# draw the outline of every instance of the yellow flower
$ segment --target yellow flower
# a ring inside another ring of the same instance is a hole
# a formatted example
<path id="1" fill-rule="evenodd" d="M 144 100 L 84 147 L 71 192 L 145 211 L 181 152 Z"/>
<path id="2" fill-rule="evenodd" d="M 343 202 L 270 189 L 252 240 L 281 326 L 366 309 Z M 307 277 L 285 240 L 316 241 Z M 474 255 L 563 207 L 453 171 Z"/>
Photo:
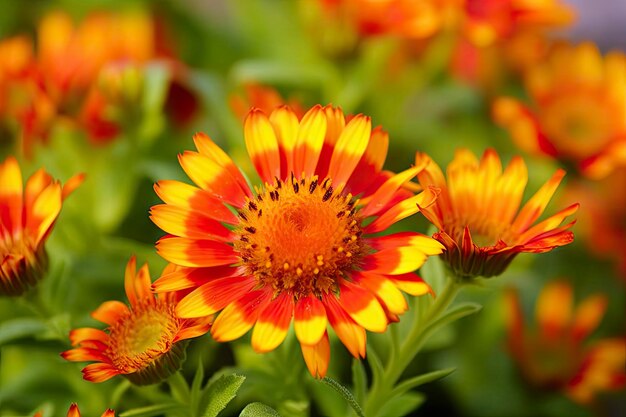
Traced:
<path id="1" fill-rule="evenodd" d="M 568 163 L 574 163 L 583 175 L 596 179 L 608 175 L 615 167 L 626 166 L 626 78 L 626 59 L 621 52 L 610 52 L 603 58 L 596 46 L 588 41 L 577 46 L 559 45 L 552 50 L 547 60 L 531 69 L 525 77 L 525 85 L 531 101 L 528 105 L 516 99 L 504 97 L 494 102 L 494 116 L 497 122 L 506 128 L 517 145 L 528 152 L 547 155 Z"/>
<path id="2" fill-rule="evenodd" d="M 63 201 L 83 180 L 83 176 L 79 175 L 72 178 L 63 186 L 42 169 L 39 170 L 29 178 L 24 190 L 20 168 L 16 159 L 9 156 L 0 166 L 0 295 L 16 296 L 21 294 L 40 280 L 47 270 L 47 256 L 44 245 L 60 212 Z"/>
<path id="3" fill-rule="evenodd" d="M 569 243 L 573 240 L 573 234 L 569 229 L 575 221 L 560 226 L 564 219 L 576 212 L 578 205 L 573 205 L 534 225 L 533 224 L 543 212 L 564 175 L 564 171 L 558 170 L 548 182 L 518 211 L 527 180 L 527 169 L 521 157 L 514 157 L 503 173 L 500 158 L 493 149 L 486 150 L 480 162 L 468 149 L 459 149 L 447 169 L 447 181 L 438 165 L 425 154 L 416 154 L 416 165 L 426 164 L 426 169 L 417 174 L 420 184 L 424 187 L 434 186 L 442 189 L 438 199 L 431 207 L 422 208 L 422 213 L 440 230 L 433 236 L 446 247 L 446 251 L 440 256 L 457 275 L 464 277 L 491 277 L 501 274 L 517 254 L 524 252 L 541 253 Z"/>
<path id="4" fill-rule="evenodd" d="M 224 342 L 239 338 L 252 328 L 252 347 L 259 352 L 271 351 L 285 339 L 292 319 L 309 370 L 313 376 L 324 377 L 330 356 L 327 328 L 329 324 L 355 357 L 365 357 L 366 331 L 383 332 L 389 323 L 408 308 L 400 289 L 416 296 L 431 290 L 413 271 L 421 266 L 428 256 L 441 253 L 441 245 L 429 237 L 411 232 L 380 236 L 389 226 L 431 204 L 436 197 L 436 190 L 429 188 L 415 196 L 403 187 L 422 167 L 415 167 L 395 175 L 381 169 L 387 152 L 388 137 L 381 129 L 372 130 L 369 116 L 357 115 L 347 123 L 341 109 L 317 105 L 299 119 L 289 107 L 280 107 L 268 115 L 257 109 L 251 110 L 244 124 L 245 144 L 262 183 L 251 189 L 233 161 L 206 135 L 198 134 L 194 138 L 198 152 L 184 152 L 179 159 L 182 167 L 198 187 L 175 181 L 160 181 L 155 189 L 165 204 L 152 207 L 152 220 L 168 234 L 157 243 L 157 250 L 167 261 L 183 266 L 183 273 L 173 279 L 163 278 L 155 283 L 156 290 L 195 288 L 177 307 L 180 317 L 199 317 L 219 312 L 211 331 L 216 340 Z"/>
<path id="5" fill-rule="evenodd" d="M 107 332 L 93 328 L 81 328 L 73 330 L 70 334 L 71 345 L 78 347 L 61 353 L 63 357 L 70 361 L 97 361 L 83 368 L 84 379 L 93 382 L 103 382 L 116 375 L 122 375 L 134 383 L 140 385 L 159 382 L 178 370 L 184 358 L 186 344 L 181 341 L 208 333 L 212 317 L 200 319 L 181 319 L 174 314 L 180 294 L 172 292 L 162 293 L 155 297 L 151 290 L 151 281 L 147 263 L 136 272 L 136 260 L 132 256 L 126 268 L 125 277 L 125 289 L 131 308 L 118 301 L 107 301 L 92 313 L 92 317 L 108 325 Z M 178 268 L 170 264 L 163 272 L 164 276 L 178 273 Z"/>

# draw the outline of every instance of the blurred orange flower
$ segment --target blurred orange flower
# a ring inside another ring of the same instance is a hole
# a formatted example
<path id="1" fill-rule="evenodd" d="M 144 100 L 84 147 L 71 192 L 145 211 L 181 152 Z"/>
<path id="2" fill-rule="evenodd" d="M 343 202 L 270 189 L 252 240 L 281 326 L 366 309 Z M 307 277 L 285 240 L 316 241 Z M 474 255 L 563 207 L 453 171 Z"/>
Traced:
<path id="1" fill-rule="evenodd" d="M 498 99 L 494 104 L 494 119 L 510 132 L 512 138 L 520 148 L 532 153 L 545 154 L 567 163 L 574 163 L 583 175 L 596 179 L 606 176 L 617 166 L 626 166 L 626 58 L 621 52 L 610 52 L 603 58 L 595 45 L 591 43 L 585 43 L 575 46 L 562 44 L 555 47 L 546 61 L 530 70 L 525 78 L 526 89 L 532 102 L 528 105 L 516 99 L 506 97 Z"/>
<path id="2" fill-rule="evenodd" d="M 492 148 L 487 150 L 480 161 L 468 149 L 458 149 L 454 158 L 447 168 L 447 181 L 438 165 L 425 154 L 416 153 L 416 166 L 427 165 L 417 176 L 422 187 L 437 187 L 442 191 L 434 205 L 422 209 L 422 213 L 440 230 L 432 236 L 443 244 L 447 250 L 440 256 L 459 277 L 491 277 L 501 274 L 517 254 L 522 252 L 543 253 L 573 241 L 573 233 L 568 230 L 575 222 L 560 225 L 568 217 L 577 212 L 578 204 L 572 205 L 536 224 L 532 225 L 543 212 L 566 172 L 560 170 L 519 210 L 528 175 L 526 165 L 520 157 L 514 157 L 503 173 L 500 158 Z"/>
<path id="3" fill-rule="evenodd" d="M 535 315 L 538 327 L 534 330 L 530 330 L 525 323 L 517 292 L 511 290 L 505 294 L 509 340 L 509 349 L 523 376 L 529 383 L 540 388 L 558 390 L 563 392 L 576 402 L 584 404 L 590 403 L 598 392 L 622 389 L 626 384 L 626 338 L 622 337 L 598 340 L 590 343 L 584 343 L 585 339 L 596 329 L 606 310 L 607 300 L 604 295 L 592 295 L 581 301 L 576 309 L 572 310 L 573 294 L 571 285 L 565 281 L 557 281 L 546 284 L 537 299 Z"/>
<path id="4" fill-rule="evenodd" d="M 93 328 L 81 328 L 70 331 L 71 344 L 76 347 L 61 354 L 68 361 L 96 361 L 82 369 L 84 379 L 93 382 L 103 382 L 116 375 L 122 375 L 137 385 L 150 384 L 160 382 L 178 370 L 185 356 L 186 344 L 180 341 L 206 334 L 209 330 L 213 318 L 209 316 L 201 319 L 180 319 L 174 313 L 181 294 L 172 292 L 165 292 L 155 296 L 151 291 L 151 281 L 147 263 L 136 272 L 136 259 L 132 256 L 127 265 L 125 275 L 125 289 L 131 308 L 118 301 L 104 302 L 97 310 L 92 313 L 92 317 L 108 325 L 107 332 Z M 180 273 L 177 267 L 170 265 L 163 271 L 163 276 Z"/>
<path id="5" fill-rule="evenodd" d="M 80 412 L 76 403 L 71 404 L 66 417 L 81 417 L 81 416 Z M 113 410 L 109 409 L 108 409 L 100 416 L 103 417 L 115 417 L 115 414 Z M 39 412 L 32 417 L 43 417 L 43 413 Z"/>
<path id="6" fill-rule="evenodd" d="M 285 339 L 292 319 L 310 374 L 321 379 L 326 373 L 330 357 L 327 325 L 331 326 L 354 357 L 365 357 L 366 331 L 383 332 L 389 323 L 408 308 L 401 290 L 413 295 L 429 294 L 430 288 L 413 271 L 421 266 L 429 255 L 440 254 L 443 246 L 429 237 L 411 231 L 380 236 L 389 226 L 432 204 L 438 192 L 430 187 L 416 196 L 402 187 L 422 168 L 415 167 L 398 174 L 382 171 L 388 144 L 388 135 L 378 128 L 372 130 L 370 117 L 358 115 L 347 122 L 340 108 L 317 106 L 309 110 L 300 120 L 289 107 L 280 107 L 268 115 L 257 109 L 251 110 L 244 123 L 244 135 L 248 151 L 262 184 L 251 189 L 234 162 L 206 135 L 198 134 L 194 138 L 198 152 L 185 152 L 179 158 L 182 168 L 198 187 L 175 181 L 159 181 L 155 189 L 165 204 L 152 207 L 151 219 L 168 234 L 157 243 L 157 252 L 167 260 L 183 267 L 179 276 L 162 278 L 155 283 L 155 291 L 198 287 L 178 304 L 177 313 L 180 317 L 199 317 L 220 312 L 211 330 L 214 339 L 223 342 L 238 338 L 253 328 L 251 346 L 258 352 L 272 351 Z M 228 207 L 238 209 L 235 215 Z"/>
<path id="7" fill-rule="evenodd" d="M 519 72 L 537 63 L 544 55 L 548 47 L 546 36 L 547 30 L 570 24 L 575 19 L 572 9 L 559 0 L 541 0 L 535 1 L 519 0 L 450 0 L 452 4 L 457 3 L 455 9 L 458 14 L 453 25 L 459 33 L 459 38 L 453 57 L 453 69 L 456 74 L 467 80 L 486 84 L 493 83 L 493 78 L 498 78 L 503 70 L 511 69 Z"/>
<path id="8" fill-rule="evenodd" d="M 48 260 L 44 245 L 60 212 L 63 201 L 83 180 L 82 174 L 74 177 L 63 186 L 42 169 L 39 170 L 29 178 L 24 189 L 20 168 L 16 159 L 9 156 L 0 166 L 0 295 L 17 296 L 36 284 L 46 273 Z"/>
<path id="9" fill-rule="evenodd" d="M 54 118 L 70 120 L 87 131 L 94 142 L 108 141 L 118 134 L 120 121 L 110 116 L 110 108 L 121 104 L 113 98 L 119 97 L 119 88 L 136 88 L 142 81 L 141 76 L 135 81 L 135 85 L 113 85 L 109 82 L 111 73 L 121 73 L 127 70 L 141 69 L 141 74 L 150 65 L 161 65 L 168 71 L 169 81 L 167 100 L 177 102 L 176 106 L 166 105 L 169 114 L 176 122 L 183 122 L 189 119 L 189 114 L 195 112 L 197 100 L 186 87 L 185 68 L 175 60 L 162 44 L 158 25 L 154 18 L 147 13 L 139 10 L 129 10 L 122 12 L 102 12 L 89 14 L 80 25 L 76 26 L 68 14 L 60 11 L 50 13 L 43 18 L 38 28 L 37 39 L 37 53 L 33 52 L 32 42 L 24 37 L 11 38 L 0 43 L 0 50 L 6 58 L 0 66 L 0 90 L 7 99 L 0 98 L 0 114 L 18 115 L 21 125 L 23 145 L 27 154 L 34 140 L 45 138 Z M 186 100 L 186 105 L 180 106 L 181 96 Z"/>

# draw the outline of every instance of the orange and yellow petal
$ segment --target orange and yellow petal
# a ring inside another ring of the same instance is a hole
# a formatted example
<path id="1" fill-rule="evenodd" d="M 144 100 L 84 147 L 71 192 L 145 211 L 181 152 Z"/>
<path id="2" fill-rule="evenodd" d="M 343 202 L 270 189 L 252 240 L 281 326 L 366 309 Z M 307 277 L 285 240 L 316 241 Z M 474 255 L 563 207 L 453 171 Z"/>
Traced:
<path id="1" fill-rule="evenodd" d="M 439 194 L 439 190 L 432 187 L 428 187 L 419 194 L 401 201 L 396 204 L 383 213 L 365 228 L 365 232 L 373 234 L 382 231 L 399 221 L 412 215 L 420 211 L 423 207 L 427 208 L 433 204 Z"/>
<path id="2" fill-rule="evenodd" d="M 403 295 L 394 282 L 383 275 L 370 273 L 365 271 L 355 278 L 356 280 L 375 295 L 379 301 L 390 313 L 398 315 L 403 313 L 408 309 L 408 305 Z"/>
<path id="3" fill-rule="evenodd" d="M 120 374 L 120 371 L 113 366 L 109 364 L 105 363 L 94 363 L 86 366 L 82 371 L 84 379 L 91 382 L 97 383 L 104 382 L 115 376 Z"/>
<path id="4" fill-rule="evenodd" d="M 270 183 L 281 176 L 279 147 L 275 132 L 269 119 L 265 113 L 258 109 L 253 109 L 249 112 L 244 124 L 244 134 L 246 147 L 254 165 L 262 181 Z"/>
<path id="5" fill-rule="evenodd" d="M 303 344 L 312 345 L 317 344 L 326 330 L 327 320 L 326 312 L 323 303 L 315 296 L 311 294 L 296 301 L 294 312 L 294 327 L 297 339 Z"/>
<path id="6" fill-rule="evenodd" d="M 220 222 L 202 212 L 174 206 L 167 204 L 153 206 L 150 210 L 150 219 L 159 227 L 164 231 L 172 235 L 193 239 L 209 239 L 227 242 L 232 240 L 235 235 Z"/>
<path id="7" fill-rule="evenodd" d="M 256 283 L 252 278 L 232 277 L 221 278 L 213 279 L 199 287 L 190 293 L 178 303 L 176 312 L 179 317 L 188 318 L 206 316 L 217 312 L 227 306 L 234 300 L 238 300 L 248 293 L 255 287 Z"/>
<path id="8" fill-rule="evenodd" d="M 318 105 L 311 109 L 305 114 L 300 122 L 298 132 L 297 139 L 294 151 L 294 173 L 297 177 L 301 175 L 305 177 L 310 177 L 314 175 L 323 145 L 327 127 L 327 121 L 322 106 Z"/>
<path id="9" fill-rule="evenodd" d="M 349 179 L 366 149 L 371 135 L 371 119 L 366 116 L 358 115 L 349 122 L 342 131 L 334 147 L 329 166 L 328 176 L 333 179 L 334 187 L 342 187 Z"/>
<path id="10" fill-rule="evenodd" d="M 338 301 L 341 306 L 355 322 L 367 330 L 374 332 L 381 332 L 385 331 L 388 323 L 386 314 L 375 296 L 370 292 L 355 284 L 345 281 L 340 285 L 340 293 Z"/>
<path id="11" fill-rule="evenodd" d="M 225 307 L 217 317 L 211 329 L 211 334 L 216 341 L 223 342 L 237 339 L 250 330 L 255 323 L 259 314 L 271 300 L 271 293 L 261 290 L 255 290 L 247 293 L 243 296 Z"/>
<path id="12" fill-rule="evenodd" d="M 170 262 L 183 266 L 194 267 L 210 267 L 235 263 L 239 260 L 237 254 L 233 251 L 232 247 L 221 242 L 206 240 L 200 240 L 178 237 L 166 237 L 159 240 L 156 245 L 157 251 L 161 256 Z"/>
<path id="13" fill-rule="evenodd" d="M 0 166 L 0 224 L 12 234 L 16 233 L 22 226 L 23 194 L 22 185 L 23 187 L 21 171 L 16 159 L 12 157 L 8 157 Z"/>
<path id="14" fill-rule="evenodd" d="M 294 311 L 294 306 L 293 297 L 289 294 L 283 291 L 277 298 L 273 300 L 260 312 L 252 333 L 251 344 L 253 348 L 256 352 L 268 352 L 280 345 L 287 335 Z"/>
<path id="15" fill-rule="evenodd" d="M 313 377 L 319 379 L 324 378 L 327 372 L 330 359 L 330 345 L 327 332 L 326 331 L 319 342 L 313 345 L 300 344 L 305 362 L 310 373 Z"/>
<path id="16" fill-rule="evenodd" d="M 323 297 L 323 301 L 326 308 L 329 323 L 339 338 L 353 356 L 357 358 L 364 358 L 366 350 L 366 333 L 364 328 L 355 322 L 345 310 L 341 306 L 333 294 L 329 294 Z"/>
<path id="17" fill-rule="evenodd" d="M 236 215 L 223 204 L 223 200 L 211 193 L 193 186 L 178 181 L 170 180 L 161 180 L 155 184 L 154 190 L 160 198 L 167 204 L 176 207 L 187 208 L 194 211 L 203 213 L 218 221 L 224 222 L 230 224 L 234 224 L 238 221 Z"/>
<path id="18" fill-rule="evenodd" d="M 95 319 L 104 323 L 111 325 L 118 321 L 121 318 L 129 314 L 129 310 L 127 306 L 123 303 L 119 301 L 113 300 L 115 301 L 107 301 L 101 304 L 99 308 L 92 312 L 91 316 Z"/>

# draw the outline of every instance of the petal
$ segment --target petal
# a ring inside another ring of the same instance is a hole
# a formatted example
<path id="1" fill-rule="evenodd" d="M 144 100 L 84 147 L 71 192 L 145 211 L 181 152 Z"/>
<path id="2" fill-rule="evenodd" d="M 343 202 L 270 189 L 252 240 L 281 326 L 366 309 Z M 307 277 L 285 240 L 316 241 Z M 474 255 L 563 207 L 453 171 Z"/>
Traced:
<path id="1" fill-rule="evenodd" d="M 357 115 L 346 125 L 338 139 L 331 158 L 328 175 L 332 180 L 336 187 L 340 187 L 346 183 L 366 150 L 371 134 L 371 120 L 368 116 Z"/>
<path id="2" fill-rule="evenodd" d="M 231 264 L 240 260 L 232 248 L 232 247 L 221 242 L 205 240 L 197 240 L 185 238 L 165 236 L 156 243 L 157 253 L 170 262 L 183 266 L 196 267 L 208 267 Z"/>
<path id="3" fill-rule="evenodd" d="M 109 338 L 108 334 L 101 330 L 93 328 L 78 328 L 71 331 L 69 336 L 71 344 L 75 346 L 81 343 L 88 340 L 96 340 L 106 344 L 108 343 Z"/>
<path id="4" fill-rule="evenodd" d="M 565 174 L 565 170 L 558 169 L 549 181 L 544 184 L 528 202 L 527 202 L 519 213 L 512 225 L 512 229 L 516 230 L 520 234 L 527 230 L 530 226 L 543 212 L 553 195 Z"/>
<path id="5" fill-rule="evenodd" d="M 393 314 L 402 314 L 408 309 L 408 305 L 403 295 L 393 281 L 382 275 L 363 272 L 354 280 L 357 281 L 366 288 L 370 290 L 387 309 Z"/>
<path id="6" fill-rule="evenodd" d="M 301 344 L 302 353 L 306 364 L 309 371 L 314 378 L 321 379 L 325 377 L 330 359 L 330 346 L 327 332 L 325 332 L 323 336 L 317 344 L 311 345 Z"/>
<path id="7" fill-rule="evenodd" d="M 218 221 L 200 212 L 165 204 L 153 206 L 150 210 L 150 219 L 160 228 L 167 233 L 177 236 L 195 239 L 208 239 L 228 242 L 233 240 L 235 235 Z"/>
<path id="8" fill-rule="evenodd" d="M 289 328 L 294 311 L 293 295 L 283 291 L 278 297 L 267 305 L 260 313 L 252 333 L 251 344 L 255 351 L 261 353 L 268 352 L 274 349 L 282 343 L 286 336 Z"/>
<path id="9" fill-rule="evenodd" d="M 237 207 L 241 207 L 245 203 L 246 191 L 239 184 L 236 178 L 225 168 L 206 156 L 199 153 L 189 151 L 185 151 L 179 158 L 180 165 L 191 180 L 201 188 L 210 192 L 213 196 Z"/>
<path id="10" fill-rule="evenodd" d="M 297 339 L 303 344 L 313 345 L 318 343 L 326 330 L 327 318 L 324 306 L 320 300 L 315 296 L 311 294 L 298 300 L 295 305 L 294 318 L 294 327 Z"/>
<path id="11" fill-rule="evenodd" d="M 4 226 L 12 235 L 22 228 L 23 192 L 23 186 L 22 177 L 19 165 L 17 161 L 14 157 L 8 157 L 0 166 L 0 226 Z"/>
<path id="12" fill-rule="evenodd" d="M 261 290 L 248 292 L 239 299 L 228 305 L 218 316 L 211 329 L 211 333 L 214 339 L 219 342 L 224 342 L 234 340 L 245 334 L 255 323 L 259 314 L 271 300 L 272 292 Z"/>
<path id="13" fill-rule="evenodd" d="M 570 285 L 565 282 L 559 281 L 549 283 L 545 286 L 539 295 L 536 305 L 536 317 L 542 336 L 549 340 L 560 336 L 564 330 L 570 323 L 572 312 L 572 289 Z"/>
<path id="14" fill-rule="evenodd" d="M 84 182 L 85 178 L 85 174 L 80 173 L 72 177 L 63 185 L 62 190 L 62 199 L 64 200 L 71 194 Z"/>
<path id="15" fill-rule="evenodd" d="M 273 111 L 270 115 L 269 119 L 275 132 L 281 154 L 284 159 L 284 165 L 281 169 L 281 174 L 278 178 L 288 178 L 294 170 L 294 151 L 296 144 L 299 125 L 298 119 L 294 112 L 287 106 L 281 106 Z"/>
<path id="16" fill-rule="evenodd" d="M 82 371 L 84 379 L 91 382 L 98 383 L 103 382 L 117 375 L 122 373 L 117 369 L 111 365 L 104 363 L 95 363 L 86 366 Z"/>
<path id="17" fill-rule="evenodd" d="M 261 110 L 257 109 L 252 109 L 248 114 L 244 123 L 244 137 L 247 150 L 258 173 L 263 182 L 272 183 L 276 177 L 280 178 L 280 159 L 278 143 L 273 127 L 265 113 Z"/>
<path id="18" fill-rule="evenodd" d="M 403 246 L 408 246 L 418 248 L 427 255 L 437 255 L 443 252 L 444 246 L 436 240 L 428 236 L 415 232 L 401 232 L 399 233 L 376 237 L 368 239 L 368 243 L 375 249 L 382 251 L 392 249 Z"/>
<path id="19" fill-rule="evenodd" d="M 37 197 L 31 207 L 26 207 L 26 227 L 35 242 L 41 242 L 46 235 L 59 214 L 62 205 L 61 186 L 57 183 L 53 183 L 45 189 Z"/>
<path id="20" fill-rule="evenodd" d="M 90 361 L 94 361 L 106 363 L 110 362 L 109 358 L 106 356 L 105 352 L 98 349 L 94 349 L 90 348 L 82 347 L 68 350 L 61 353 L 61 356 L 66 360 L 74 362 Z"/>
<path id="21" fill-rule="evenodd" d="M 242 269 L 224 265 L 204 268 L 194 268 L 180 267 L 173 271 L 166 273 L 165 271 L 152 285 L 152 290 L 157 293 L 173 291 L 177 291 L 189 288 L 198 287 L 214 279 L 243 275 L 244 271 Z"/>
<path id="22" fill-rule="evenodd" d="M 70 406 L 69 411 L 68 409 L 67 417 L 81 417 L 80 412 L 76 403 L 72 403 Z"/>
<path id="23" fill-rule="evenodd" d="M 380 126 L 373 129 L 366 149 L 361 159 L 358 163 L 348 183 L 348 187 L 354 195 L 360 194 L 368 188 L 372 182 L 371 178 L 377 175 L 381 172 L 387 153 L 389 140 L 388 135 Z"/>
<path id="24" fill-rule="evenodd" d="M 579 204 L 573 204 L 546 219 L 527 230 L 519 237 L 518 242 L 525 243 L 538 236 L 544 233 L 555 229 L 562 223 L 564 219 L 574 214 L 579 209 Z"/>
<path id="25" fill-rule="evenodd" d="M 95 319 L 111 326 L 119 320 L 130 313 L 128 307 L 123 303 L 119 301 L 113 300 L 115 301 L 108 301 L 101 304 L 99 308 L 92 312 L 91 316 Z"/>
<path id="26" fill-rule="evenodd" d="M 356 323 L 342 308 L 334 294 L 326 294 L 322 300 L 325 306 L 329 322 L 337 335 L 342 342 L 354 357 L 359 358 L 364 358 L 366 353 L 366 333 L 364 328 Z"/>
<path id="27" fill-rule="evenodd" d="M 572 338 L 577 342 L 581 341 L 597 328 L 605 313 L 608 303 L 607 297 L 603 295 L 596 295 L 586 298 L 576 309 L 574 315 L 572 327 Z"/>
<path id="28" fill-rule="evenodd" d="M 373 332 L 384 332 L 388 324 L 386 314 L 374 295 L 370 292 L 353 283 L 345 281 L 340 286 L 340 293 L 338 301 L 341 306 L 350 316 L 354 321 L 366 329 Z"/>
<path id="29" fill-rule="evenodd" d="M 226 152 L 225 152 L 211 140 L 209 136 L 203 133 L 196 133 L 193 138 L 196 147 L 201 154 L 206 156 L 228 171 L 235 180 L 241 189 L 245 192 L 248 197 L 253 197 L 247 182 L 239 169 Z"/>
<path id="30" fill-rule="evenodd" d="M 186 208 L 199 212 L 218 221 L 233 224 L 238 222 L 237 216 L 225 205 L 222 200 L 214 196 L 209 192 L 181 182 L 172 180 L 162 180 L 155 184 L 154 189 L 158 196 L 166 203 L 174 206 Z"/>
<path id="31" fill-rule="evenodd" d="M 422 192 L 417 195 L 406 199 L 393 206 L 367 226 L 365 228 L 366 233 L 371 234 L 379 232 L 386 229 L 394 223 L 420 211 L 421 207 L 428 207 L 434 203 L 439 193 L 439 190 L 432 187 L 428 187 Z"/>
<path id="32" fill-rule="evenodd" d="M 213 317 L 211 316 L 209 317 L 205 317 L 201 319 L 196 319 L 186 320 L 183 326 L 176 335 L 172 342 L 175 343 L 179 341 L 197 337 L 204 335 L 209 332 L 213 321 Z"/>
<path id="33" fill-rule="evenodd" d="M 188 318 L 207 316 L 215 313 L 241 298 L 252 290 L 256 284 L 256 280 L 251 277 L 228 277 L 224 278 L 213 279 L 190 293 L 179 302 L 176 309 L 176 313 L 179 317 Z"/>
<path id="34" fill-rule="evenodd" d="M 427 236 L 412 232 L 403 232 L 401 233 L 374 238 L 370 240 L 373 248 L 378 248 L 382 249 L 366 257 L 365 256 L 363 268 L 366 271 L 394 275 L 411 272 L 421 267 L 426 260 L 428 255 L 436 255 L 442 253 L 444 248 L 438 241 Z"/>
<path id="35" fill-rule="evenodd" d="M 392 280 L 399 289 L 411 295 L 416 296 L 420 296 L 429 293 L 434 296 L 434 293 L 430 286 L 420 277 L 414 273 L 408 273 L 404 274 L 400 274 L 387 277 Z"/>
<path id="36" fill-rule="evenodd" d="M 327 123 L 322 106 L 318 105 L 309 110 L 303 117 L 300 122 L 295 150 L 294 151 L 294 173 L 298 179 L 303 175 L 306 177 L 310 177 L 314 175 L 324 141 L 327 125 Z"/>
<path id="37" fill-rule="evenodd" d="M 27 180 L 24 193 L 24 204 L 27 208 L 33 205 L 38 195 L 53 182 L 53 178 L 43 168 L 38 170 Z"/>
<path id="38" fill-rule="evenodd" d="M 396 193 L 405 183 L 415 176 L 422 169 L 419 167 L 414 167 L 395 175 L 386 180 L 384 184 L 378 188 L 374 194 L 368 199 L 363 199 L 362 202 L 365 205 L 360 214 L 365 217 L 379 213 L 381 210 L 385 209 Z"/>

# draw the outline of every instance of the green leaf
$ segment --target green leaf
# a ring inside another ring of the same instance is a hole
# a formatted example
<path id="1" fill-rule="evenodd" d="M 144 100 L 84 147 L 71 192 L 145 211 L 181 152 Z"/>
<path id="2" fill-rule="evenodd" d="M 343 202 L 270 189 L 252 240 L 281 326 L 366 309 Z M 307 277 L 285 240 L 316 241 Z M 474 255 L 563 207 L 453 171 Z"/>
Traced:
<path id="1" fill-rule="evenodd" d="M 200 414 L 199 408 L 202 391 L 202 384 L 204 377 L 204 370 L 201 358 L 200 358 L 196 372 L 193 379 L 191 387 L 190 400 L 190 409 L 194 416 Z"/>
<path id="2" fill-rule="evenodd" d="M 471 302 L 467 302 L 456 305 L 452 308 L 441 315 L 438 319 L 433 322 L 428 326 L 428 330 L 433 331 L 438 328 L 442 327 L 448 324 L 475 313 L 481 310 L 482 306 L 479 304 Z"/>
<path id="3" fill-rule="evenodd" d="M 41 319 L 31 318 L 16 318 L 0 324 L 0 346 L 19 339 L 29 337 L 41 335 L 48 330 L 48 324 Z"/>
<path id="4" fill-rule="evenodd" d="M 245 376 L 239 375 L 223 375 L 207 385 L 201 398 L 208 402 L 202 417 L 216 417 L 220 411 L 224 409 L 232 399 L 236 396 L 237 392 L 245 380 Z"/>
<path id="5" fill-rule="evenodd" d="M 325 383 L 337 391 L 348 403 L 359 417 L 364 417 L 363 411 L 358 403 L 350 391 L 344 386 L 337 381 L 329 377 L 324 377 L 321 381 Z"/>
<path id="6" fill-rule="evenodd" d="M 240 417 L 280 417 L 280 415 L 277 411 L 270 407 L 264 404 L 259 402 L 255 402 L 247 405 L 240 414 Z"/>
<path id="7" fill-rule="evenodd" d="M 405 416 L 420 406 L 426 399 L 424 394 L 412 392 L 408 392 L 403 395 L 393 398 L 386 402 L 377 415 L 380 416 Z"/>
<path id="8" fill-rule="evenodd" d="M 185 407 L 177 403 L 165 403 L 161 404 L 138 408 L 126 411 L 120 414 L 119 417 L 150 417 L 162 415 L 167 412 L 178 411 L 184 410 Z"/>
<path id="9" fill-rule="evenodd" d="M 383 367 L 382 363 L 377 355 L 373 349 L 369 349 L 367 356 L 368 362 L 372 371 L 372 381 L 383 381 Z"/>
<path id="10" fill-rule="evenodd" d="M 432 382 L 439 379 L 443 378 L 452 373 L 457 368 L 446 368 L 446 369 L 434 371 L 411 378 L 401 382 L 394 388 L 391 394 L 392 397 L 398 396 L 402 395 L 411 389 L 426 383 Z"/>
<path id="11" fill-rule="evenodd" d="M 169 377 L 167 381 L 174 399 L 183 404 L 188 404 L 190 397 L 190 392 L 189 387 L 183 375 L 178 371 Z"/>
<path id="12" fill-rule="evenodd" d="M 366 393 L 367 389 L 367 377 L 362 361 L 355 358 L 352 362 L 352 379 L 354 387 L 354 393 L 356 400 L 359 404 L 363 404 L 365 400 Z"/>

